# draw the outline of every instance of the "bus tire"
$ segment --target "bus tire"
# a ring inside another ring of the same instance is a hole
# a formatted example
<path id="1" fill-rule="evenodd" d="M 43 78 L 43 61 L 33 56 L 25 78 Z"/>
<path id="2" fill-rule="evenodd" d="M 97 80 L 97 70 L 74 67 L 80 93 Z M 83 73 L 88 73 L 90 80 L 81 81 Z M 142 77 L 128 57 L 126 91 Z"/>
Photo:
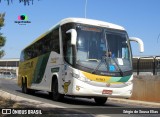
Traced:
<path id="1" fill-rule="evenodd" d="M 28 88 L 27 88 L 27 79 L 25 79 L 26 80 L 22 79 L 22 93 L 28 94 Z M 24 80 L 24 81 L 23 81 Z"/>
<path id="2" fill-rule="evenodd" d="M 94 99 L 97 105 L 104 105 L 106 102 L 108 98 L 106 97 L 95 97 Z"/>
<path id="3" fill-rule="evenodd" d="M 60 94 L 58 91 L 58 80 L 57 79 L 53 81 L 52 84 L 52 91 L 51 96 L 52 94 L 52 99 L 55 101 L 61 101 L 63 99 L 64 95 Z"/>

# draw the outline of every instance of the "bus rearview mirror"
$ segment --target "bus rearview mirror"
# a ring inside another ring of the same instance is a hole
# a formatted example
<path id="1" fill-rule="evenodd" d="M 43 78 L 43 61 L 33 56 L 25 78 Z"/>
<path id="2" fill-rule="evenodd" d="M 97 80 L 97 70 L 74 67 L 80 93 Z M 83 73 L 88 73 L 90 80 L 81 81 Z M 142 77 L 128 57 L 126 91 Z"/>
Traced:
<path id="1" fill-rule="evenodd" d="M 76 45 L 77 35 L 77 31 L 75 29 L 71 29 L 66 32 L 67 33 L 71 33 L 71 45 Z"/>
<path id="2" fill-rule="evenodd" d="M 141 53 L 144 52 L 144 45 L 142 40 L 136 37 L 129 37 L 129 41 L 134 41 L 138 43 L 139 45 L 139 50 Z"/>

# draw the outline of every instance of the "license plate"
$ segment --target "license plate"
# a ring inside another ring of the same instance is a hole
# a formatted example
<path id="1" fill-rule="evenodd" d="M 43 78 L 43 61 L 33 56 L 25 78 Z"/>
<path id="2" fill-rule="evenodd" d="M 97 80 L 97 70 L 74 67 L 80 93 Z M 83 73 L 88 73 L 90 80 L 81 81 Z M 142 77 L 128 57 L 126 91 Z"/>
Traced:
<path id="1" fill-rule="evenodd" d="M 112 94 L 114 92 L 111 90 L 104 90 L 103 89 L 102 94 Z"/>

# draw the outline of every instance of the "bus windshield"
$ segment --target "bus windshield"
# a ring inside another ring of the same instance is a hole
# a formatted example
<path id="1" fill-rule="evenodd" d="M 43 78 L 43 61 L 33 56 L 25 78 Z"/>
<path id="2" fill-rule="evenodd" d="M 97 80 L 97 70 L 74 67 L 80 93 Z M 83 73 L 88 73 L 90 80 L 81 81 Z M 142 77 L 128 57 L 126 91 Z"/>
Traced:
<path id="1" fill-rule="evenodd" d="M 109 72 L 121 72 L 130 71 L 132 70 L 131 57 L 130 47 L 129 43 L 127 39 L 128 38 L 126 32 L 122 31 L 113 30 L 105 29 L 97 27 L 82 26 L 78 26 L 77 29 L 77 49 L 76 64 L 80 66 L 81 66 L 98 71 Z M 105 58 L 105 59 L 102 58 L 106 57 Z"/>

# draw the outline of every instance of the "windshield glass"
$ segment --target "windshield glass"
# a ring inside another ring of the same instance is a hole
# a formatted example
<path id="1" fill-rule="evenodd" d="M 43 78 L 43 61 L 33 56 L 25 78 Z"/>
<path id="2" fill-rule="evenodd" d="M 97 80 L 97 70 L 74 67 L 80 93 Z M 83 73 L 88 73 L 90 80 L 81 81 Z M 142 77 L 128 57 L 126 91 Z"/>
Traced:
<path id="1" fill-rule="evenodd" d="M 76 64 L 77 64 L 81 66 L 95 70 L 106 72 L 120 72 L 132 70 L 131 61 L 131 56 L 130 51 L 129 44 L 127 40 L 127 35 L 125 32 L 115 31 L 109 31 L 111 30 L 96 27 L 86 26 L 78 26 L 77 29 L 77 51 Z"/>

